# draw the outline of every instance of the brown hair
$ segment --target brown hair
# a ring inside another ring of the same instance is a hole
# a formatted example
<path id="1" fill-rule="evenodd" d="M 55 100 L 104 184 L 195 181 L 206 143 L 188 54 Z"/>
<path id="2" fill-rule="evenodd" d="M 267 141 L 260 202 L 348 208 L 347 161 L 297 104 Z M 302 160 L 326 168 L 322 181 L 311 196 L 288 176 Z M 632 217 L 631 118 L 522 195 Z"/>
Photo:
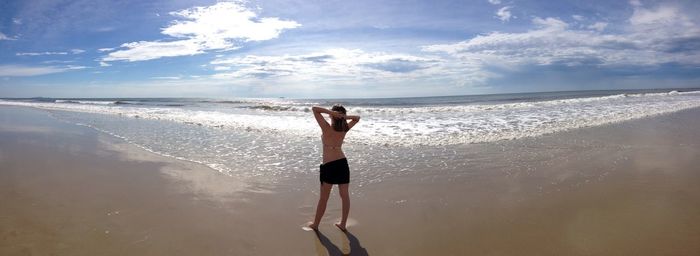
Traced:
<path id="1" fill-rule="evenodd" d="M 347 121 L 345 118 L 333 118 L 334 120 L 333 124 L 333 128 L 335 131 L 342 132 L 347 132 L 349 129 Z M 346 109 L 341 105 L 336 104 L 330 109 L 333 111 L 339 112 L 343 114 L 344 116 L 346 113 Z"/>

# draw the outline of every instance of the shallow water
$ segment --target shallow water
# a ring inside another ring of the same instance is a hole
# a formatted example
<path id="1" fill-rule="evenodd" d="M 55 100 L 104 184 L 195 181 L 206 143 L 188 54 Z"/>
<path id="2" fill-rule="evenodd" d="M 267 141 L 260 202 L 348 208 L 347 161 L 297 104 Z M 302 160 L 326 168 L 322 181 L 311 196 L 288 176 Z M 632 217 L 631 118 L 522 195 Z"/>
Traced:
<path id="1" fill-rule="evenodd" d="M 204 164 L 222 173 L 244 179 L 259 186 L 284 186 L 286 180 L 307 178 L 314 175 L 321 160 L 320 131 L 309 110 L 312 105 L 339 102 L 346 104 L 351 114 L 359 113 L 363 120 L 348 134 L 344 148 L 352 169 L 353 181 L 360 187 L 382 182 L 386 178 L 399 176 L 419 170 L 438 170 L 457 176 L 468 175 L 471 170 L 495 164 L 508 175 L 516 175 L 516 170 L 529 169 L 519 161 L 508 161 L 528 152 L 521 149 L 507 149 L 501 141 L 531 137 L 584 127 L 597 126 L 678 111 L 700 106 L 700 91 L 685 92 L 650 90 L 646 91 L 622 91 L 554 93 L 384 99 L 316 100 L 261 99 L 215 100 L 191 99 L 44 99 L 0 100 L 1 105 L 28 106 L 47 110 L 54 118 L 90 127 L 123 139 L 149 151 L 175 158 Z M 572 147 L 546 150 L 546 157 L 572 149 Z M 514 155 L 501 155 L 506 151 L 512 151 Z M 480 143 L 478 149 L 473 148 L 474 143 Z"/>

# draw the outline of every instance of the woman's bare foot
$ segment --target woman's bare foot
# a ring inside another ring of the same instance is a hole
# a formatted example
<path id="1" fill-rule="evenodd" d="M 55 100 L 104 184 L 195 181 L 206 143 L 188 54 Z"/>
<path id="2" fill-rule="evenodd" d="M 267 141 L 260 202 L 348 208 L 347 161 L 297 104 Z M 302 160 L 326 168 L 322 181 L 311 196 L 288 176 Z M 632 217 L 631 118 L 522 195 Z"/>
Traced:
<path id="1" fill-rule="evenodd" d="M 341 225 L 341 223 L 335 223 L 336 228 L 337 227 L 344 232 L 347 232 L 346 226 L 345 225 Z"/>
<path id="2" fill-rule="evenodd" d="M 306 226 L 306 228 L 316 231 L 318 230 L 318 224 L 314 224 L 313 222 L 308 222 Z"/>

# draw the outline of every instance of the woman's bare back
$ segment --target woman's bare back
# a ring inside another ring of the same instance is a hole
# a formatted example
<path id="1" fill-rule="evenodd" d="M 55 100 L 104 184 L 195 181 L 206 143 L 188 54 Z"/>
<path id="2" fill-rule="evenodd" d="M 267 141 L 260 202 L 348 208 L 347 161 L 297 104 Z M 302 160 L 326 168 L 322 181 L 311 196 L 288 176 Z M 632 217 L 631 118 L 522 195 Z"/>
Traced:
<path id="1" fill-rule="evenodd" d="M 323 163 L 327 163 L 336 160 L 340 159 L 345 158 L 345 156 L 342 150 L 342 146 L 346 133 L 347 132 L 339 132 L 332 130 L 327 130 L 329 131 L 324 131 L 321 137 L 323 146 Z"/>

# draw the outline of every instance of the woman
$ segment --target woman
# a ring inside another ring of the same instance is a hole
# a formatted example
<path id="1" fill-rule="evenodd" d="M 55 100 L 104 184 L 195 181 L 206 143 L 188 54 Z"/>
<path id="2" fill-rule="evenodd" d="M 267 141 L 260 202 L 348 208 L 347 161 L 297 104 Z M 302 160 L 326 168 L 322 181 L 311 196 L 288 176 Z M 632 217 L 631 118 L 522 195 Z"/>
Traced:
<path id="1" fill-rule="evenodd" d="M 342 200 L 342 221 L 334 225 L 346 232 L 346 223 L 349 212 L 350 202 L 348 189 L 349 179 L 349 169 L 347 160 L 341 148 L 346 134 L 359 120 L 360 116 L 346 116 L 346 111 L 344 107 L 339 105 L 334 105 L 331 110 L 320 107 L 313 107 L 312 111 L 317 122 L 321 128 L 322 132 L 323 156 L 323 164 L 320 165 L 320 174 L 321 190 L 314 221 L 308 224 L 309 228 L 316 230 L 325 212 L 327 203 L 333 184 L 338 184 L 340 196 Z M 331 120 L 330 125 L 326 120 L 322 114 L 328 114 Z M 347 122 L 348 119 L 352 121 Z"/>

